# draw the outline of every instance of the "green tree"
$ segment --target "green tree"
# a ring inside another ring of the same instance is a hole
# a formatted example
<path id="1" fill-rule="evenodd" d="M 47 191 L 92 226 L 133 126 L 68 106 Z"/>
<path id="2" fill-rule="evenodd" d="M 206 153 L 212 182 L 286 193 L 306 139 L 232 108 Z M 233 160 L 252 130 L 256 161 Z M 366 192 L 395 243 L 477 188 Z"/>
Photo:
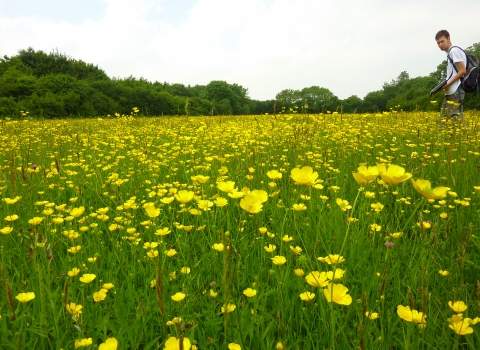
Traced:
<path id="1" fill-rule="evenodd" d="M 384 111 L 387 109 L 387 104 L 388 98 L 386 94 L 382 91 L 375 91 L 367 94 L 364 99 L 363 107 L 363 111 L 373 113 L 371 112 L 376 113 Z"/>
<path id="2" fill-rule="evenodd" d="M 13 97 L 0 97 L 0 117 L 12 117 L 18 115 L 19 111 L 18 105 Z"/>
<path id="3" fill-rule="evenodd" d="M 26 74 L 23 72 L 12 67 L 3 72 L 0 78 L 0 96 L 9 97 L 13 97 L 17 101 L 18 101 L 25 97 L 31 95 L 35 91 L 36 79 L 34 76 Z"/>
<path id="4" fill-rule="evenodd" d="M 300 99 L 300 92 L 297 90 L 289 89 L 285 89 L 278 93 L 275 97 L 276 100 L 280 102 L 281 107 L 290 108 L 294 106 Z"/>
<path id="5" fill-rule="evenodd" d="M 346 113 L 354 113 L 359 112 L 363 110 L 363 100 L 357 96 L 353 95 L 340 102 L 343 107 L 343 111 Z"/>
<path id="6" fill-rule="evenodd" d="M 337 108 L 339 101 L 338 97 L 336 96 L 328 89 L 317 86 L 310 86 L 312 87 L 302 89 L 300 92 L 300 100 L 296 103 L 301 103 L 308 106 L 308 112 L 315 113 L 319 113 L 328 110 L 333 110 Z"/>

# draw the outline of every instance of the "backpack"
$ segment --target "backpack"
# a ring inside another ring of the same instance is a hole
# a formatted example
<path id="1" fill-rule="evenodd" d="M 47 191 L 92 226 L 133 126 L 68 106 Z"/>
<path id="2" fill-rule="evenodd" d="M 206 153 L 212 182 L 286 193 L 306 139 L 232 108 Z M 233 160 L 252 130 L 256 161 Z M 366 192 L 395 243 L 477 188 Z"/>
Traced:
<path id="1" fill-rule="evenodd" d="M 467 59 L 466 74 L 460 79 L 462 88 L 467 92 L 475 93 L 476 96 L 479 91 L 480 87 L 480 60 L 476 57 L 470 54 L 467 54 L 464 50 L 457 46 L 451 46 L 458 48 L 464 52 Z M 456 66 L 453 61 L 447 53 L 447 57 L 453 65 L 454 70 L 458 73 L 458 70 Z"/>

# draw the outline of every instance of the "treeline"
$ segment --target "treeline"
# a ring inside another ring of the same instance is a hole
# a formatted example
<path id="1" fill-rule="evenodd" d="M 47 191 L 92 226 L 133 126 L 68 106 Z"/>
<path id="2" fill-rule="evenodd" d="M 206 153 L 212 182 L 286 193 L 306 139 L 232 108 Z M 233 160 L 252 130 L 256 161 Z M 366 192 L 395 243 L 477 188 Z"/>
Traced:
<path id="1" fill-rule="evenodd" d="M 16 117 L 22 115 L 21 111 L 28 111 L 31 116 L 50 118 L 102 116 L 116 113 L 130 114 L 133 107 L 138 107 L 140 115 L 236 115 L 290 112 L 303 113 L 323 113 L 336 111 L 346 113 L 377 113 L 392 109 L 415 110 L 437 110 L 439 105 L 432 105 L 428 92 L 445 77 L 445 61 L 438 66 L 436 71 L 425 77 L 410 78 L 407 72 L 402 72 L 396 79 L 384 84 L 381 90 L 368 93 L 363 99 L 356 96 L 341 100 L 326 88 L 314 86 L 298 90 L 287 89 L 280 92 L 272 100 L 262 101 L 254 100 L 249 97 L 247 89 L 237 84 L 230 84 L 224 81 L 212 81 L 206 85 L 187 86 L 180 84 L 161 82 L 151 82 L 142 78 L 129 77 L 124 79 L 110 78 L 98 66 L 74 59 L 58 52 L 47 53 L 30 48 L 19 51 L 16 56 L 0 58 L 0 117 Z M 480 96 L 475 97 L 468 93 L 464 107 L 471 109 L 480 109 Z M 480 42 L 465 50 L 480 58 Z M 433 97 L 440 103 L 443 97 L 441 93 Z"/>
<path id="2" fill-rule="evenodd" d="M 16 56 L 0 58 L 0 116 L 13 116 L 20 115 L 20 111 L 28 111 L 30 115 L 48 118 L 56 118 L 84 116 L 103 116 L 116 113 L 130 114 L 133 107 L 138 107 L 142 115 L 202 115 L 259 114 L 271 112 L 274 101 L 256 101 L 249 98 L 247 89 L 237 84 L 229 84 L 223 81 L 213 81 L 206 85 L 185 86 L 181 84 L 173 84 L 157 82 L 150 82 L 142 78 L 129 77 L 124 79 L 111 79 L 97 66 L 76 60 L 58 52 L 46 53 L 29 49 L 20 51 Z"/>
<path id="3" fill-rule="evenodd" d="M 362 99 L 354 95 L 341 100 L 328 89 L 315 86 L 298 90 L 284 90 L 276 95 L 276 99 L 283 107 L 301 112 L 316 113 L 331 111 L 350 113 L 373 113 L 387 111 L 392 109 L 409 111 L 418 110 L 422 111 L 437 110 L 443 99 L 443 94 L 439 93 L 430 98 L 429 93 L 439 82 L 446 78 L 446 60 L 438 65 L 436 70 L 429 75 L 424 77 L 410 78 L 407 72 L 401 72 L 397 78 L 384 84 L 381 90 L 370 92 Z M 465 109 L 480 109 L 480 95 L 466 94 Z M 480 43 L 477 43 L 464 50 L 480 59 Z M 433 105 L 431 101 L 438 101 Z"/>

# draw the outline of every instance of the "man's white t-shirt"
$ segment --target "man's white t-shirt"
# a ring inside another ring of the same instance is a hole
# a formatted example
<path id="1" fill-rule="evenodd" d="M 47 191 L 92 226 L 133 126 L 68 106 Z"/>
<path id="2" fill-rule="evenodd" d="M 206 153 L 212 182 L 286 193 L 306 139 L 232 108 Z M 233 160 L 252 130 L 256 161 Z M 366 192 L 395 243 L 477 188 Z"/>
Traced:
<path id="1" fill-rule="evenodd" d="M 451 47 L 450 51 L 448 52 L 448 56 L 452 59 L 447 59 L 447 78 L 450 78 L 456 75 L 457 73 L 452 64 L 451 60 L 455 63 L 458 62 L 463 61 L 466 68 L 467 64 L 467 58 L 464 52 L 460 48 L 456 47 Z M 448 88 L 445 92 L 446 95 L 454 94 L 457 90 L 461 82 L 460 79 L 454 83 L 450 86 Z"/>

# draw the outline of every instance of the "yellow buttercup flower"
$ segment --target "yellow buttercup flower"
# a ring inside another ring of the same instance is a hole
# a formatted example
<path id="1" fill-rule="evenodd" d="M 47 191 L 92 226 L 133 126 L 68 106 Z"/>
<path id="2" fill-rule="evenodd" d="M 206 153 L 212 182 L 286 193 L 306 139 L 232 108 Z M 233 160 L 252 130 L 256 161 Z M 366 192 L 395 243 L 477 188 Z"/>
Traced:
<path id="1" fill-rule="evenodd" d="M 18 215 L 14 214 L 12 215 L 7 215 L 5 218 L 6 221 L 11 222 L 16 220 L 20 217 Z"/>
<path id="2" fill-rule="evenodd" d="M 228 199 L 222 197 L 218 197 L 212 202 L 218 207 L 222 207 L 228 205 Z"/>
<path id="3" fill-rule="evenodd" d="M 379 318 L 379 314 L 375 312 L 366 311 L 365 316 L 369 318 L 370 320 L 374 320 L 378 318 Z"/>
<path id="4" fill-rule="evenodd" d="M 155 235 L 163 236 L 167 235 L 171 233 L 171 230 L 169 228 L 165 227 L 164 228 L 156 230 L 155 233 Z"/>
<path id="5" fill-rule="evenodd" d="M 255 196 L 251 194 L 247 194 L 240 202 L 240 207 L 248 212 L 253 214 L 262 211 L 263 205 L 261 201 Z"/>
<path id="6" fill-rule="evenodd" d="M 456 333 L 460 335 L 465 335 L 474 333 L 473 332 L 473 328 L 470 327 L 471 324 L 475 324 L 477 322 L 475 322 L 469 318 L 463 318 L 463 314 L 456 314 L 458 315 L 453 315 L 448 321 L 450 322 L 449 327 L 450 328 Z"/>
<path id="7" fill-rule="evenodd" d="M 189 274 L 191 271 L 192 270 L 188 267 L 182 267 L 180 271 L 182 275 L 183 274 Z"/>
<path id="8" fill-rule="evenodd" d="M 18 196 L 14 198 L 2 198 L 2 202 L 3 201 L 8 204 L 12 205 L 16 203 L 16 202 L 23 197 L 20 196 Z"/>
<path id="9" fill-rule="evenodd" d="M 73 217 L 76 218 L 80 216 L 84 213 L 85 209 L 85 207 L 81 206 L 80 207 L 72 209 L 69 214 Z"/>
<path id="10" fill-rule="evenodd" d="M 406 306 L 398 305 L 397 308 L 397 312 L 398 316 L 406 321 L 420 324 L 424 324 L 426 323 L 425 318 L 427 317 L 423 313 L 416 310 L 412 310 L 411 311 L 410 306 Z"/>
<path id="11" fill-rule="evenodd" d="M 270 245 L 264 247 L 265 251 L 270 252 L 270 253 L 275 251 L 276 250 L 276 246 L 271 244 L 268 244 Z"/>
<path id="12" fill-rule="evenodd" d="M 382 203 L 378 202 L 377 203 L 373 203 L 371 204 L 371 208 L 376 212 L 381 212 L 383 210 L 384 206 Z"/>
<path id="13" fill-rule="evenodd" d="M 273 180 L 277 180 L 282 178 L 282 173 L 276 170 L 271 170 L 266 173 L 269 178 Z"/>
<path id="14" fill-rule="evenodd" d="M 442 276 L 446 276 L 449 275 L 449 271 L 447 270 L 439 270 L 439 274 Z"/>
<path id="15" fill-rule="evenodd" d="M 336 264 L 341 263 L 345 261 L 344 257 L 337 254 L 330 254 L 326 257 L 319 257 L 316 259 L 322 262 L 325 262 L 329 264 Z"/>
<path id="16" fill-rule="evenodd" d="M 393 233 L 390 233 L 390 236 L 395 239 L 396 239 L 402 236 L 403 234 L 403 232 L 397 232 Z"/>
<path id="17" fill-rule="evenodd" d="M 308 166 L 304 166 L 303 168 L 295 168 L 291 170 L 291 177 L 297 184 L 306 185 L 311 185 L 315 183 L 315 181 L 318 177 L 318 173 L 313 171 L 313 168 L 312 168 Z"/>
<path id="18" fill-rule="evenodd" d="M 84 283 L 89 283 L 93 281 L 96 277 L 96 275 L 94 274 L 83 274 L 83 276 L 79 278 L 80 281 Z"/>
<path id="19" fill-rule="evenodd" d="M 106 298 L 108 290 L 106 289 L 101 289 L 100 291 L 96 292 L 93 293 L 93 298 L 95 302 L 99 302 L 104 300 Z"/>
<path id="20" fill-rule="evenodd" d="M 192 181 L 195 181 L 201 184 L 203 184 L 207 182 L 210 178 L 209 176 L 197 175 L 195 176 L 191 176 Z"/>
<path id="21" fill-rule="evenodd" d="M 72 253 L 70 254 L 75 254 L 79 252 L 80 251 L 82 247 L 79 245 L 75 246 L 74 246 L 68 249 L 67 248 L 67 252 Z"/>
<path id="22" fill-rule="evenodd" d="M 378 164 L 377 167 L 379 173 L 383 181 L 388 184 L 392 185 L 396 185 L 409 179 L 412 177 L 412 173 L 407 173 L 403 167 L 396 165 L 390 165 L 387 169 L 385 164 Z"/>
<path id="23" fill-rule="evenodd" d="M 263 190 L 254 190 L 252 191 L 248 191 L 247 195 L 251 195 L 254 197 L 259 201 L 262 203 L 264 203 L 268 200 L 268 196 L 269 197 L 267 192 Z"/>
<path id="24" fill-rule="evenodd" d="M 195 194 L 193 191 L 181 190 L 174 195 L 174 196 L 177 200 L 179 202 L 183 204 L 185 204 L 193 200 Z"/>
<path id="25" fill-rule="evenodd" d="M 329 283 L 326 289 L 324 289 L 324 294 L 328 302 L 334 302 L 341 305 L 350 305 L 352 301 L 352 297 L 348 294 L 348 288 L 341 284 L 337 284 Z"/>
<path id="26" fill-rule="evenodd" d="M 43 218 L 41 217 L 35 217 L 33 218 L 28 220 L 28 223 L 35 226 L 39 225 L 43 220 Z"/>
<path id="27" fill-rule="evenodd" d="M 210 211 L 214 204 L 215 203 L 209 200 L 199 200 L 197 203 L 199 208 L 205 211 Z"/>
<path id="28" fill-rule="evenodd" d="M 282 265 L 286 263 L 286 258 L 283 256 L 276 256 L 272 258 L 271 257 L 272 262 L 276 265 Z"/>
<path id="29" fill-rule="evenodd" d="M 79 348 L 80 347 L 84 347 L 88 346 L 92 344 L 92 338 L 90 337 L 91 338 L 87 338 L 79 339 L 75 340 L 75 349 Z"/>
<path id="30" fill-rule="evenodd" d="M 291 209 L 295 211 L 302 211 L 307 209 L 307 206 L 303 203 L 299 203 L 301 204 L 293 204 Z"/>
<path id="31" fill-rule="evenodd" d="M 0 233 L 6 235 L 11 233 L 12 231 L 13 233 L 13 227 L 6 226 L 8 227 L 5 227 L 1 229 L 0 228 Z"/>
<path id="32" fill-rule="evenodd" d="M 53 223 L 58 224 L 62 224 L 64 222 L 64 218 L 60 217 L 55 217 L 57 218 L 53 218 L 52 221 Z"/>
<path id="33" fill-rule="evenodd" d="M 165 346 L 163 350 L 179 350 L 180 348 L 180 339 L 176 339 L 178 338 L 172 336 L 165 342 Z M 190 340 L 184 336 L 183 341 L 182 348 L 185 350 L 190 350 L 192 346 Z"/>
<path id="34" fill-rule="evenodd" d="M 154 203 L 149 202 L 144 204 L 143 207 L 150 218 L 154 218 L 160 215 L 160 209 L 155 207 Z"/>
<path id="35" fill-rule="evenodd" d="M 329 280 L 334 280 L 340 279 L 344 276 L 345 272 L 345 271 L 339 268 L 336 268 L 335 271 L 329 271 L 326 273 Z"/>
<path id="36" fill-rule="evenodd" d="M 433 189 L 431 188 L 431 184 L 429 180 L 425 180 L 419 179 L 415 180 L 411 179 L 413 186 L 421 195 L 427 199 L 441 199 L 446 197 L 448 192 L 450 188 L 442 186 L 437 187 Z"/>
<path id="37" fill-rule="evenodd" d="M 352 207 L 347 200 L 342 200 L 341 198 L 337 198 L 336 200 L 336 204 L 339 206 L 342 211 L 346 211 L 352 208 Z"/>
<path id="38" fill-rule="evenodd" d="M 225 182 L 217 182 L 217 188 L 223 192 L 227 193 L 231 193 L 236 192 L 235 183 L 234 181 L 227 181 Z"/>
<path id="39" fill-rule="evenodd" d="M 227 303 L 228 304 L 223 305 L 221 308 L 221 312 L 224 313 L 228 313 L 232 312 L 236 309 L 236 305 Z"/>
<path id="40" fill-rule="evenodd" d="M 178 252 L 174 249 L 171 249 L 167 250 L 163 253 L 169 257 L 172 257 L 176 255 L 177 253 Z"/>
<path id="41" fill-rule="evenodd" d="M 181 292 L 177 292 L 177 293 L 172 296 L 171 295 L 172 300 L 177 301 L 175 302 L 179 302 L 183 300 L 184 298 L 185 300 L 186 294 Z"/>
<path id="42" fill-rule="evenodd" d="M 235 192 L 227 193 L 227 195 L 231 198 L 236 199 L 241 198 L 245 196 L 245 192 L 241 191 L 233 191 Z"/>
<path id="43" fill-rule="evenodd" d="M 106 208 L 100 208 L 95 212 L 101 215 L 105 215 L 108 212 L 110 208 L 108 207 L 104 207 Z"/>
<path id="44" fill-rule="evenodd" d="M 114 288 L 114 284 L 110 283 L 104 283 L 102 286 L 103 289 L 105 289 L 109 290 L 113 288 Z"/>
<path id="45" fill-rule="evenodd" d="M 68 276 L 73 277 L 77 275 L 78 275 L 78 274 L 80 271 L 80 269 L 75 267 L 73 268 L 71 268 L 73 269 L 67 272 Z"/>
<path id="46" fill-rule="evenodd" d="M 66 308 L 67 310 L 72 316 L 77 317 L 82 313 L 83 306 L 72 302 L 68 304 L 66 304 Z"/>
<path id="47" fill-rule="evenodd" d="M 462 301 L 456 301 L 454 302 L 450 301 L 449 300 L 448 305 L 451 309 L 457 313 L 462 313 L 467 309 L 467 305 Z"/>
<path id="48" fill-rule="evenodd" d="M 359 166 L 356 173 L 352 173 L 357 183 L 361 185 L 365 185 L 373 181 L 378 177 L 379 173 L 379 172 L 376 166 L 366 167 L 368 166 L 361 165 L 363 166 Z"/>
<path id="49" fill-rule="evenodd" d="M 329 279 L 326 272 L 312 271 L 305 277 L 306 282 L 310 285 L 314 287 L 324 287 L 328 285 L 329 281 Z"/>
<path id="50" fill-rule="evenodd" d="M 33 292 L 29 292 L 25 293 L 20 293 L 15 297 L 19 302 L 24 303 L 25 303 L 34 299 L 35 297 L 35 293 Z"/>
<path id="51" fill-rule="evenodd" d="M 294 271 L 295 275 L 299 277 L 303 277 L 305 273 L 304 273 L 303 269 L 297 268 L 299 269 L 295 269 Z"/>
<path id="52" fill-rule="evenodd" d="M 306 292 L 300 294 L 300 299 L 304 301 L 310 301 L 314 299 L 315 295 L 315 293 L 310 292 L 306 291 Z"/>
<path id="53" fill-rule="evenodd" d="M 222 252 L 224 251 L 224 247 L 223 243 L 215 243 L 212 247 L 213 249 L 217 251 Z"/>
<path id="54" fill-rule="evenodd" d="M 168 204 L 172 203 L 175 199 L 175 197 L 173 196 L 169 197 L 165 197 L 160 200 L 163 204 Z M 154 214 L 155 213 L 157 212 L 153 212 L 153 209 L 151 209 Z"/>
<path id="55" fill-rule="evenodd" d="M 289 247 L 293 254 L 299 255 L 304 250 L 298 246 L 294 247 L 295 246 L 289 246 Z"/>
<path id="56" fill-rule="evenodd" d="M 112 337 L 113 338 L 107 338 L 105 342 L 100 344 L 98 350 L 117 350 L 118 344 L 118 343 L 117 339 Z"/>
<path id="57" fill-rule="evenodd" d="M 252 297 L 256 295 L 257 293 L 256 289 L 248 288 L 243 291 L 243 294 L 248 297 Z"/>

